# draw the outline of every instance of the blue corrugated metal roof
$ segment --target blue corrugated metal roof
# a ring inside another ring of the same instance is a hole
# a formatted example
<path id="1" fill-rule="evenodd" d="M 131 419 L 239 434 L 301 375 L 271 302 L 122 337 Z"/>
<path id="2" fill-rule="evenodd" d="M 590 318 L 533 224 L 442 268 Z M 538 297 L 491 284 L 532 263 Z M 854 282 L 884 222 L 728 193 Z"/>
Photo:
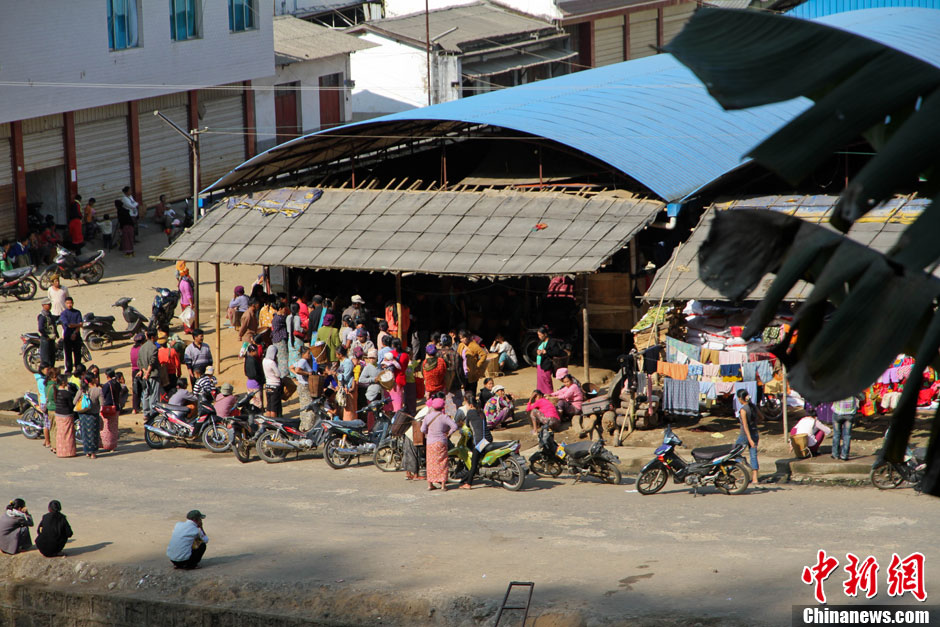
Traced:
<path id="1" fill-rule="evenodd" d="M 679 200 L 740 165 L 744 154 L 755 144 L 807 108 L 811 101 L 802 99 L 741 111 L 724 111 L 689 70 L 670 55 L 662 54 L 400 113 L 315 133 L 275 147 L 238 167 L 211 187 L 223 187 L 252 179 L 251 170 L 283 161 L 285 166 L 298 165 L 291 153 L 310 152 L 311 143 L 327 141 L 331 135 L 367 135 L 371 127 L 380 136 L 390 123 L 409 121 L 417 136 L 425 136 L 416 129 L 445 120 L 507 128 L 552 140 L 576 149 L 607 164 L 642 183 L 665 200 Z M 337 156 L 335 141 L 331 141 L 331 159 Z"/>
<path id="2" fill-rule="evenodd" d="M 931 9 L 940 9 L 940 0 L 809 0 L 795 7 L 785 14 L 805 19 L 815 19 L 835 14 L 859 10 L 877 8 L 916 7 Z"/>
<path id="3" fill-rule="evenodd" d="M 925 8 L 899 7 L 895 8 L 876 8 L 830 15 L 815 21 L 862 36 L 936 66 L 940 68 L 940 10 Z"/>
<path id="4" fill-rule="evenodd" d="M 744 153 L 810 106 L 810 101 L 802 98 L 782 103 L 736 111 L 724 111 L 695 76 L 671 55 L 662 54 L 617 64 L 322 131 L 281 144 L 249 160 L 210 186 L 208 190 L 239 184 L 397 144 L 405 144 L 413 138 L 432 137 L 467 126 L 486 125 L 514 130 L 563 144 L 607 164 L 638 181 L 668 202 L 682 199 L 741 165 Z M 875 40 L 933 64 L 940 66 L 940 11 L 912 8 L 864 10 L 827 16 L 818 21 Z"/>

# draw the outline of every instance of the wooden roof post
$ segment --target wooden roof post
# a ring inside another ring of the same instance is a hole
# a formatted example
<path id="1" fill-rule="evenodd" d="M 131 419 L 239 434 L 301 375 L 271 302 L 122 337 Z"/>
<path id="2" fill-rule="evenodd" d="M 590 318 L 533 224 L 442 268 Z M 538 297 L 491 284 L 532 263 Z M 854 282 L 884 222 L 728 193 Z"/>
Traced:
<path id="1" fill-rule="evenodd" d="M 403 308 L 402 303 L 402 285 L 401 281 L 402 277 L 401 272 L 396 272 L 395 275 L 396 302 L 397 318 L 397 330 L 395 335 L 402 340 L 403 347 L 405 344 L 405 339 L 402 332 L 403 328 L 402 311 Z"/>
<path id="2" fill-rule="evenodd" d="M 583 355 L 584 377 L 584 383 L 590 383 L 589 348 L 589 316 L 588 309 L 589 287 L 588 274 L 582 275 L 583 283 L 583 304 L 582 308 L 583 326 Z"/>
<path id="3" fill-rule="evenodd" d="M 221 336 L 221 307 L 220 284 L 220 263 L 213 263 L 214 268 L 215 286 L 215 342 L 218 376 L 221 376 L 222 369 Z"/>

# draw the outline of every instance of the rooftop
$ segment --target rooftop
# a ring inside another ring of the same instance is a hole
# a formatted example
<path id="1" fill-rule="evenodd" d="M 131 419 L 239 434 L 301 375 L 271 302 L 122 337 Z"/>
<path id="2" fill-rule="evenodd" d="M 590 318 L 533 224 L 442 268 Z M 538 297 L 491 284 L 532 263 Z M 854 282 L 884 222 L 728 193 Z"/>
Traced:
<path id="1" fill-rule="evenodd" d="M 277 65 L 284 65 L 350 53 L 360 50 L 376 47 L 374 43 L 290 16 L 276 16 L 273 20 L 275 60 Z"/>

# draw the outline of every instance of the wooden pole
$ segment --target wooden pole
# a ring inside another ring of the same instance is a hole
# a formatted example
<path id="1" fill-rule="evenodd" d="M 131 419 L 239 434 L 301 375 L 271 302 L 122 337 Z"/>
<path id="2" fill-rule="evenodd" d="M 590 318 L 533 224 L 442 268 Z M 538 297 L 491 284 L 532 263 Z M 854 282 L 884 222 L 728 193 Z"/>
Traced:
<path id="1" fill-rule="evenodd" d="M 588 302 L 589 295 L 588 280 L 588 275 L 584 274 L 582 278 L 584 282 L 583 291 L 583 305 L 582 309 L 583 325 L 583 355 L 584 375 L 585 383 L 590 383 L 589 348 L 589 325 Z"/>
<path id="2" fill-rule="evenodd" d="M 787 402 L 788 394 L 788 380 L 787 371 L 785 365 L 781 364 L 783 385 L 782 413 L 783 425 L 783 433 L 784 441 L 786 442 L 789 435 L 788 420 L 788 406 Z"/>
<path id="3" fill-rule="evenodd" d="M 396 303 L 398 327 L 395 335 L 402 340 L 404 346 L 405 340 L 402 335 L 403 324 L 402 315 L 402 285 L 401 281 L 402 277 L 400 272 L 396 272 L 395 275 Z"/>
<path id="4" fill-rule="evenodd" d="M 220 278 L 220 267 L 219 263 L 214 263 L 215 287 L 215 342 L 216 354 L 217 372 L 221 376 L 222 368 L 221 337 L 221 301 Z"/>

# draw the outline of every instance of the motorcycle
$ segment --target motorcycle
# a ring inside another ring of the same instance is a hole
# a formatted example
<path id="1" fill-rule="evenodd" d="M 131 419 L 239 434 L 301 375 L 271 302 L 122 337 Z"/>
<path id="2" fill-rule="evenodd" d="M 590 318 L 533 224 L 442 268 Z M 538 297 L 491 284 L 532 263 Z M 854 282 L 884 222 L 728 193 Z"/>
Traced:
<path id="1" fill-rule="evenodd" d="M 300 419 L 260 417 L 256 419 L 260 432 L 257 436 L 254 444 L 260 458 L 269 463 L 278 463 L 284 461 L 290 452 L 298 453 L 311 450 L 315 450 L 321 446 L 326 438 L 331 423 L 329 414 L 322 407 L 322 399 L 317 399 L 304 409 L 315 413 L 315 421 L 311 429 L 305 432 L 299 430 Z"/>
<path id="2" fill-rule="evenodd" d="M 383 440 L 376 449 L 373 458 L 373 464 L 383 472 L 391 472 L 401 470 L 403 466 L 405 439 L 407 439 L 406 432 L 410 427 L 414 419 L 408 414 L 400 410 L 393 417 L 391 421 L 390 435 Z M 419 467 L 424 458 L 422 454 L 419 458 Z M 377 413 L 382 412 L 382 408 L 378 408 Z"/>
<path id="3" fill-rule="evenodd" d="M 12 296 L 19 300 L 24 301 L 32 299 L 36 293 L 38 287 L 33 275 L 34 271 L 34 267 L 30 266 L 29 267 L 19 268 L 7 271 L 0 272 L 0 296 Z"/>
<path id="4" fill-rule="evenodd" d="M 587 475 L 595 476 L 606 483 L 620 484 L 622 477 L 618 465 L 620 460 L 605 448 L 603 440 L 597 440 L 593 442 L 586 441 L 569 444 L 556 444 L 551 428 L 543 427 L 539 434 L 539 450 L 529 457 L 529 466 L 534 474 L 541 477 L 557 477 L 566 469 L 575 476 L 575 482 L 579 481 Z"/>
<path id="5" fill-rule="evenodd" d="M 493 481 L 510 491 L 517 491 L 522 488 L 526 475 L 526 461 L 518 452 L 521 444 L 517 441 L 491 442 L 483 450 L 478 469 L 478 477 Z M 459 429 L 458 443 L 449 449 L 449 478 L 457 482 L 466 476 L 471 466 L 472 452 L 470 443 L 472 434 L 469 426 L 465 425 Z"/>
<path id="6" fill-rule="evenodd" d="M 42 436 L 45 425 L 46 414 L 42 409 L 39 400 L 38 394 L 31 392 L 27 392 L 23 397 L 29 406 L 23 413 L 21 417 L 17 419 L 17 423 L 21 426 L 22 433 L 28 439 L 37 439 Z"/>
<path id="7" fill-rule="evenodd" d="M 224 419 L 216 415 L 210 396 L 206 394 L 198 402 L 195 418 L 188 419 L 189 407 L 164 403 L 157 403 L 152 411 L 147 416 L 144 424 L 146 444 L 154 449 L 162 449 L 171 441 L 187 442 L 200 440 L 206 449 L 214 453 L 222 453 L 227 451 L 231 444 L 232 434 L 229 430 Z"/>
<path id="8" fill-rule="evenodd" d="M 683 442 L 666 426 L 662 445 L 655 450 L 656 457 L 643 467 L 637 479 L 637 492 L 645 495 L 654 494 L 662 489 L 671 474 L 675 483 L 686 483 L 691 486 L 695 495 L 698 488 L 710 484 L 725 494 L 742 494 L 748 486 L 750 474 L 740 454 L 746 449 L 744 444 L 724 445 L 694 449 L 691 452 L 694 462 L 689 464 L 673 450 Z"/>
<path id="9" fill-rule="evenodd" d="M 55 276 L 84 281 L 88 284 L 94 284 L 100 281 L 104 274 L 104 265 L 102 260 L 105 254 L 104 249 L 77 256 L 72 252 L 58 245 L 54 262 L 45 268 L 39 277 L 39 284 L 42 289 L 47 289 L 52 285 L 52 281 Z"/>
<path id="10" fill-rule="evenodd" d="M 870 473 L 870 479 L 873 485 L 882 490 L 898 488 L 905 482 L 911 484 L 916 490 L 920 490 L 921 484 L 926 472 L 926 457 L 927 451 L 926 447 L 916 448 L 908 447 L 905 456 L 903 463 L 889 462 L 883 459 L 883 453 L 875 463 Z"/>
<path id="11" fill-rule="evenodd" d="M 38 333 L 25 333 L 20 335 L 21 341 L 21 352 L 23 361 L 26 368 L 33 373 L 38 373 L 41 365 L 40 348 L 40 337 Z M 55 361 L 59 362 L 64 360 L 64 347 L 61 337 L 56 344 Z M 87 346 L 83 344 L 81 348 L 81 354 L 83 362 L 90 362 L 92 358 Z"/>
<path id="12" fill-rule="evenodd" d="M 365 431 L 366 422 L 359 419 L 348 421 L 333 420 L 323 423 L 323 427 L 326 431 L 326 441 L 324 447 L 324 459 L 331 468 L 340 469 L 349 465 L 354 457 L 365 455 L 374 455 L 380 445 L 389 435 L 391 422 L 389 418 L 381 409 L 384 405 L 384 400 L 378 399 L 356 413 L 363 414 L 372 410 L 375 414 L 375 423 L 371 431 Z"/>
<path id="13" fill-rule="evenodd" d="M 177 290 L 171 290 L 167 288 L 153 287 L 157 294 L 154 299 L 152 306 L 152 314 L 150 323 L 148 329 L 154 331 L 163 326 L 169 327 L 182 294 Z"/>
<path id="14" fill-rule="evenodd" d="M 114 329 L 113 324 L 115 320 L 115 316 L 97 316 L 92 313 L 85 313 L 82 333 L 84 341 L 92 350 L 98 350 L 115 341 L 129 339 L 138 333 L 143 333 L 147 327 L 148 319 L 129 303 L 134 299 L 130 297 L 124 297 L 115 302 L 112 306 L 121 308 L 124 320 L 127 324 L 126 329 L 119 331 Z"/>

